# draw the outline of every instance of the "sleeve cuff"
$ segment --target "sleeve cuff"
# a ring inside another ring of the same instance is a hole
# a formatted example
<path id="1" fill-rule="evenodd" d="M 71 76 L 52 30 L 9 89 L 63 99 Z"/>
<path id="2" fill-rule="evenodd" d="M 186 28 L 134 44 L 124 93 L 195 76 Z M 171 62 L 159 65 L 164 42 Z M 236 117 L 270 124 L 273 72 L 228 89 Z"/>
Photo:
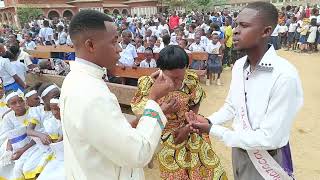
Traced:
<path id="1" fill-rule="evenodd" d="M 165 127 L 166 123 L 167 123 L 167 119 L 158 103 L 152 100 L 148 100 L 145 107 L 145 110 L 150 109 L 151 109 L 157 112 L 158 114 L 159 112 L 160 120 L 159 122 L 158 120 L 158 122 L 160 126 L 161 127 Z"/>
<path id="2" fill-rule="evenodd" d="M 215 125 L 213 124 L 210 130 L 209 135 L 213 137 L 216 137 L 221 140 L 222 138 L 223 140 L 223 136 L 224 134 L 228 129 L 224 127 L 219 125 Z"/>

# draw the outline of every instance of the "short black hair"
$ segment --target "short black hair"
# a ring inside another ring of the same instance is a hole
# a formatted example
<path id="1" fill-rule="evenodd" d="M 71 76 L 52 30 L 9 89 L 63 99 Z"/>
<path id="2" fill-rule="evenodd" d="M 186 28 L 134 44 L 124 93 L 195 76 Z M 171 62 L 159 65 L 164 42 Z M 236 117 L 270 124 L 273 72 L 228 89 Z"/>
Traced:
<path id="1" fill-rule="evenodd" d="M 158 66 L 161 70 L 165 70 L 182 69 L 188 67 L 189 63 L 189 58 L 185 50 L 180 47 L 176 45 L 169 45 L 160 51 L 159 55 L 159 59 L 157 61 L 157 68 Z"/>
<path id="2" fill-rule="evenodd" d="M 147 47 L 146 49 L 145 47 L 145 53 L 147 51 L 151 51 L 153 54 L 153 49 L 151 47 Z"/>
<path id="3" fill-rule="evenodd" d="M 171 39 L 170 35 L 166 34 L 162 37 L 162 38 L 164 45 L 169 45 Z"/>
<path id="4" fill-rule="evenodd" d="M 49 21 L 48 20 L 44 20 L 43 23 L 44 28 L 45 27 L 49 27 Z"/>
<path id="5" fill-rule="evenodd" d="M 14 44 L 9 47 L 9 51 L 15 56 L 20 52 L 20 48 L 18 44 Z"/>
<path id="6" fill-rule="evenodd" d="M 273 28 L 273 29 L 277 26 L 278 22 L 278 11 L 276 7 L 272 4 L 268 2 L 256 1 L 258 2 L 253 2 L 248 4 L 245 8 L 257 10 L 261 16 L 263 20 L 263 23 L 267 25 L 271 25 Z"/>
<path id="7" fill-rule="evenodd" d="M 104 21 L 113 22 L 112 18 L 109 16 L 103 13 L 99 12 L 95 10 L 82 10 L 73 17 L 70 23 L 69 29 L 69 33 L 72 40 L 73 40 L 73 42 L 77 35 L 83 34 L 83 32 L 85 32 L 89 30 L 102 30 L 106 28 Z"/>

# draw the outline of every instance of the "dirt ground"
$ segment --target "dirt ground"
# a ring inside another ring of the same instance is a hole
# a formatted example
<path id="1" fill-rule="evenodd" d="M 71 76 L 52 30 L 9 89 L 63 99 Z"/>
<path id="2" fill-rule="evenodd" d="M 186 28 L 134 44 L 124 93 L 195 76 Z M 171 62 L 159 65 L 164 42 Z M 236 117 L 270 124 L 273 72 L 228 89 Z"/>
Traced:
<path id="1" fill-rule="evenodd" d="M 290 140 L 296 179 L 303 180 L 320 180 L 320 168 L 319 164 L 320 160 L 320 143 L 319 139 L 320 133 L 320 80 L 318 79 L 320 74 L 320 54 L 302 54 L 280 50 L 278 53 L 282 56 L 286 58 L 295 65 L 299 72 L 303 84 L 304 96 L 304 105 L 295 120 L 292 130 Z M 200 113 L 204 115 L 209 115 L 219 109 L 223 104 L 228 91 L 231 77 L 231 70 L 227 71 L 224 71 L 222 75 L 223 86 L 212 85 L 208 87 L 204 86 L 207 93 L 207 97 L 200 108 Z M 229 179 L 233 179 L 231 163 L 231 149 L 227 147 L 222 143 L 212 139 L 213 146 L 216 152 L 219 156 L 225 169 L 227 172 Z M 155 162 L 155 167 L 152 169 L 145 168 L 146 180 L 159 180 L 159 170 L 157 165 Z"/>

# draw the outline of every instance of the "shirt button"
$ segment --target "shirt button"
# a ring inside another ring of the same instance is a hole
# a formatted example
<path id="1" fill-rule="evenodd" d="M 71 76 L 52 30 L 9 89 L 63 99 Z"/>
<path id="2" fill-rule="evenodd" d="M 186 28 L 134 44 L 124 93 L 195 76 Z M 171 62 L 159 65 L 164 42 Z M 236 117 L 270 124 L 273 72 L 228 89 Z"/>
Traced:
<path id="1" fill-rule="evenodd" d="M 248 78 L 247 76 L 246 80 L 250 79 Z"/>

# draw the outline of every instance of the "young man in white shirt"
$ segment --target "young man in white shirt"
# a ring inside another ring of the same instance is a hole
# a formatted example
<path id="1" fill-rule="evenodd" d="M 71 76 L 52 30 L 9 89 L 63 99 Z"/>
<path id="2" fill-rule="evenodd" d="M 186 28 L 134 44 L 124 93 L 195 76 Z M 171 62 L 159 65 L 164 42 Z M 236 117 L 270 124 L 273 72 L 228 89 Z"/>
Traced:
<path id="1" fill-rule="evenodd" d="M 145 106 L 145 110 L 136 128 L 132 128 L 122 113 L 116 96 L 111 92 L 102 78 L 105 74 L 105 68 L 110 69 L 114 67 L 120 57 L 119 53 L 121 49 L 118 42 L 117 28 L 110 17 L 103 13 L 93 10 L 83 10 L 74 16 L 70 24 L 69 29 L 71 38 L 74 43 L 75 51 L 77 55 L 75 62 L 70 63 L 71 71 L 66 77 L 63 83 L 61 91 L 60 102 L 61 121 L 63 125 L 65 162 L 66 179 L 71 180 L 105 180 L 106 178 L 110 180 L 127 179 L 141 180 L 144 179 L 143 168 L 151 159 L 159 142 L 163 128 L 166 124 L 167 120 L 160 107 L 156 102 L 160 98 L 166 95 L 173 90 L 173 81 L 161 72 L 160 73 L 149 93 L 149 100 Z"/>
<path id="2" fill-rule="evenodd" d="M 41 43 L 41 44 L 46 45 L 52 45 L 56 44 L 54 42 L 53 33 L 53 29 L 49 27 L 49 21 L 45 20 L 44 19 L 43 24 L 44 27 L 40 29 L 39 35 Z"/>
<path id="3" fill-rule="evenodd" d="M 58 26 L 57 30 L 58 32 L 58 44 L 61 45 L 65 45 L 67 42 L 67 36 L 68 36 L 66 32 L 64 31 L 64 27 L 62 26 Z"/>
<path id="4" fill-rule="evenodd" d="M 189 50 L 192 52 L 190 53 L 195 52 L 205 52 L 205 48 L 201 42 L 201 36 L 200 34 L 196 34 L 195 37 L 195 42 L 193 43 L 189 46 Z M 192 62 L 190 66 L 191 69 L 202 70 L 205 68 L 205 65 L 203 60 L 196 59 L 192 59 Z"/>
<path id="5" fill-rule="evenodd" d="M 119 64 L 123 66 L 127 66 L 131 67 L 136 66 L 138 65 L 135 63 L 136 58 L 138 57 L 137 54 L 135 46 L 132 45 L 131 42 L 132 35 L 130 31 L 126 30 L 122 32 L 122 40 L 119 44 L 122 49 L 122 51 L 120 54 Z"/>
<path id="6" fill-rule="evenodd" d="M 278 11 L 272 4 L 264 2 L 257 2 L 248 4 L 240 13 L 236 20 L 238 25 L 235 29 L 233 38 L 235 50 L 245 50 L 248 55 L 236 61 L 232 71 L 232 78 L 229 92 L 224 105 L 219 111 L 213 114 L 206 119 L 200 116 L 196 116 L 191 112 L 187 114 L 187 118 L 196 132 L 204 132 L 208 133 L 213 137 L 223 141 L 227 146 L 232 147 L 232 152 L 234 179 L 237 180 L 252 179 L 256 180 L 271 179 L 292 179 L 293 171 L 289 142 L 290 131 L 295 117 L 303 103 L 303 91 L 298 73 L 294 66 L 284 59 L 278 56 L 274 48 L 268 45 L 268 38 L 276 27 L 278 19 Z M 233 129 L 226 128 L 221 125 L 222 124 L 233 119 Z"/>
<path id="7" fill-rule="evenodd" d="M 154 58 L 153 52 L 152 48 L 148 47 L 145 50 L 145 54 L 144 52 L 146 59 L 144 60 L 140 63 L 140 67 L 149 68 L 155 68 L 157 67 L 156 60 Z"/>

